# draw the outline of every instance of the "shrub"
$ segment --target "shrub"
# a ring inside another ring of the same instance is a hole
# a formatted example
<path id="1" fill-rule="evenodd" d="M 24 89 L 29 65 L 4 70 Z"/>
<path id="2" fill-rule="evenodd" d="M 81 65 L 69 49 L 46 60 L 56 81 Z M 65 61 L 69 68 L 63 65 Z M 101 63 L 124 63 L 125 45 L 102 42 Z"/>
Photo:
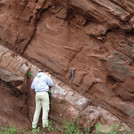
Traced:
<path id="1" fill-rule="evenodd" d="M 17 132 L 18 131 L 14 128 L 10 127 L 4 129 L 4 134 L 16 134 Z"/>
<path id="2" fill-rule="evenodd" d="M 33 75 L 31 71 L 29 72 L 28 73 L 28 77 L 32 77 Z"/>

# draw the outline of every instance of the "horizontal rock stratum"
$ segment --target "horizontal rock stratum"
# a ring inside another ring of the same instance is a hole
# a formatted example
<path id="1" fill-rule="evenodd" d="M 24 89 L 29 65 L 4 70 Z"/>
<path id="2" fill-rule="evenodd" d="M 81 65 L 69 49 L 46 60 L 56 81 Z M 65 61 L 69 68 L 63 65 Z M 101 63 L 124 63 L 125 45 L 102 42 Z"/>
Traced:
<path id="1" fill-rule="evenodd" d="M 108 111 L 133 128 L 134 124 L 134 86 L 133 82 L 134 76 L 133 48 L 134 42 L 134 4 L 133 0 L 80 0 L 39 0 L 37 1 L 33 0 L 27 1 L 29 0 L 0 0 L 0 39 L 1 47 L 5 46 L 14 51 L 13 56 L 9 53 L 0 50 L 2 59 L 7 59 L 5 62 L 1 61 L 1 80 L 17 88 L 14 92 L 17 92 L 24 99 L 26 104 L 29 104 L 27 109 L 33 109 L 33 102 L 26 99 L 26 96 L 33 98 L 30 88 L 30 83 L 24 76 L 30 68 L 28 60 L 39 68 L 44 68 L 50 71 L 53 77 L 66 85 L 66 91 L 62 91 L 65 88 L 57 87 L 54 93 L 53 99 L 55 99 L 55 107 L 60 107 L 56 110 L 57 114 L 53 118 L 60 120 L 64 112 L 67 111 L 67 116 L 72 112 L 67 109 L 74 111 L 74 118 L 81 110 L 93 108 L 86 105 L 90 103 L 96 107 L 100 107 Z M 25 61 L 18 61 L 18 64 L 13 64 L 14 71 L 8 70 L 12 66 L 7 64 L 8 61 L 13 62 L 14 55 L 19 55 L 25 57 Z M 73 68 L 72 67 L 76 69 L 74 75 L 74 80 L 69 84 L 71 73 L 69 68 Z M 31 121 L 34 109 L 25 113 Z M 27 94 L 23 87 L 27 86 L 25 85 L 27 80 L 29 83 L 27 88 L 29 89 Z M 14 70 L 22 66 L 20 64 L 25 66 L 25 70 Z M 95 115 L 97 121 L 100 116 L 98 111 Z M 13 82 L 2 74 L 8 74 L 6 75 L 15 81 Z M 61 98 L 57 99 L 57 92 L 60 92 Z M 67 107 L 63 109 L 62 104 L 66 104 Z M 78 104 L 74 104 L 77 100 Z M 85 98 L 84 101 L 81 97 Z M 58 113 L 60 110 L 62 113 Z M 61 117 L 57 116 L 60 114 Z"/>

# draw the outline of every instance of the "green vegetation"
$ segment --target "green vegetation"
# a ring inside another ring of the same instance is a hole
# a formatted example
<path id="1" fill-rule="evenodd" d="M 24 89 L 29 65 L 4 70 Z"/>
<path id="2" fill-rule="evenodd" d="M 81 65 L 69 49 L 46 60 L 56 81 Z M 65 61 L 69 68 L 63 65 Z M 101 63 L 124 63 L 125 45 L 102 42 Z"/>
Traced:
<path id="1" fill-rule="evenodd" d="M 72 121 L 65 123 L 65 134 L 82 134 L 82 132 L 80 132 L 80 127 L 76 125 L 74 125 L 76 124 Z"/>
<path id="2" fill-rule="evenodd" d="M 121 134 L 122 132 L 119 131 L 121 128 L 119 125 L 114 123 L 111 127 L 110 125 L 110 130 L 109 134 Z M 101 134 L 101 131 L 103 127 L 103 125 L 99 123 L 98 123 L 95 125 L 96 131 L 97 134 Z M 123 134 L 124 134 L 125 133 L 123 133 Z"/>
<path id="3" fill-rule="evenodd" d="M 28 77 L 32 77 L 33 75 L 31 71 L 28 72 Z"/>
<path id="4" fill-rule="evenodd" d="M 122 131 L 124 130 L 121 131 L 121 127 L 122 128 L 120 125 L 113 123 L 112 126 L 109 127 L 110 131 L 111 132 L 107 132 L 104 134 L 134 134 L 134 131 L 130 132 L 129 132 L 126 130 Z M 101 134 L 101 130 L 103 129 L 103 125 L 99 123 L 98 122 L 95 126 L 96 130 L 96 133 L 94 134 Z"/>
<path id="5" fill-rule="evenodd" d="M 102 127 L 102 124 L 98 123 L 95 125 L 96 131 L 97 134 L 101 134 L 101 131 L 100 131 Z"/>
<path id="6" fill-rule="evenodd" d="M 40 127 L 35 128 L 37 129 L 32 130 L 32 133 L 35 134 L 40 132 Z"/>
<path id="7" fill-rule="evenodd" d="M 49 122 L 49 127 L 44 130 L 43 129 L 39 127 L 33 130 L 25 129 L 27 130 L 18 130 L 14 128 L 9 127 L 5 128 L 0 128 L 0 134 L 45 134 L 49 133 L 53 132 L 51 133 L 64 134 L 90 134 L 90 126 L 86 127 L 80 127 L 79 120 L 78 118 L 76 123 L 72 120 L 68 122 L 63 123 L 60 127 L 60 123 L 59 125 L 54 125 L 57 123 L 50 121 Z M 121 125 L 120 127 L 119 125 L 114 123 L 113 125 L 109 127 L 110 132 L 104 134 L 134 134 L 134 130 L 133 132 L 129 132 L 125 131 L 121 132 L 119 130 L 121 129 Z M 93 134 L 101 134 L 101 131 L 103 127 L 103 125 L 99 123 L 98 122 L 95 126 L 95 130 L 97 131 L 93 132 Z"/>
<path id="8" fill-rule="evenodd" d="M 47 130 L 50 132 L 55 131 L 53 130 L 57 130 L 53 127 L 53 122 L 52 121 L 48 121 L 48 125 L 49 123 Z"/>
<path id="9" fill-rule="evenodd" d="M 0 130 L 0 134 L 17 134 L 17 130 L 16 129 L 11 127 L 8 127 Z"/>
<path id="10" fill-rule="evenodd" d="M 89 126 L 81 127 L 79 122 L 80 120 L 79 116 L 76 121 L 76 122 L 73 120 L 68 121 L 64 122 L 60 128 L 58 130 L 64 134 L 89 134 L 90 132 L 90 124 Z"/>

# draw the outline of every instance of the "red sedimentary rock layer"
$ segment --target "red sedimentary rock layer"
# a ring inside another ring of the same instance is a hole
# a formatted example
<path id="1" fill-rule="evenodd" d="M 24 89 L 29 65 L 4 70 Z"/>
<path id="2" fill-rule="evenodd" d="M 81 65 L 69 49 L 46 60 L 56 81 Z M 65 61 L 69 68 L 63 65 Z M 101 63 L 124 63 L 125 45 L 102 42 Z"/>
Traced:
<path id="1" fill-rule="evenodd" d="M 65 83 L 68 84 L 70 80 L 70 72 L 69 68 L 74 67 L 75 69 L 74 79 L 70 85 L 72 88 L 91 100 L 96 105 L 98 105 L 108 110 L 131 126 L 134 126 L 134 84 L 133 86 L 134 72 L 132 51 L 132 47 L 134 40 L 134 4 L 133 0 L 128 0 L 124 1 L 120 0 L 68 0 L 38 0 L 40 1 L 32 0 L 31 1 L 25 0 L 2 0 L 0 3 L 0 36 L 1 44 L 5 45 L 30 60 L 38 66 L 48 68 L 54 75 Z"/>

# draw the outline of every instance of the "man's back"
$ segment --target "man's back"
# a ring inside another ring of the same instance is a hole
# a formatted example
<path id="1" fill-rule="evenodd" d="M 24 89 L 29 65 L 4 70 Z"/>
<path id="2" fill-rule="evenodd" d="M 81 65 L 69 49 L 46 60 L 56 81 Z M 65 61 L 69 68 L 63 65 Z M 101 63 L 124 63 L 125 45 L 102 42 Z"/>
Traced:
<path id="1" fill-rule="evenodd" d="M 44 91 L 48 92 L 49 90 L 49 86 L 53 86 L 53 82 L 49 76 L 45 73 L 43 72 L 39 72 L 35 78 L 34 79 L 31 86 L 32 89 L 35 89 L 35 92 L 46 92 Z"/>

